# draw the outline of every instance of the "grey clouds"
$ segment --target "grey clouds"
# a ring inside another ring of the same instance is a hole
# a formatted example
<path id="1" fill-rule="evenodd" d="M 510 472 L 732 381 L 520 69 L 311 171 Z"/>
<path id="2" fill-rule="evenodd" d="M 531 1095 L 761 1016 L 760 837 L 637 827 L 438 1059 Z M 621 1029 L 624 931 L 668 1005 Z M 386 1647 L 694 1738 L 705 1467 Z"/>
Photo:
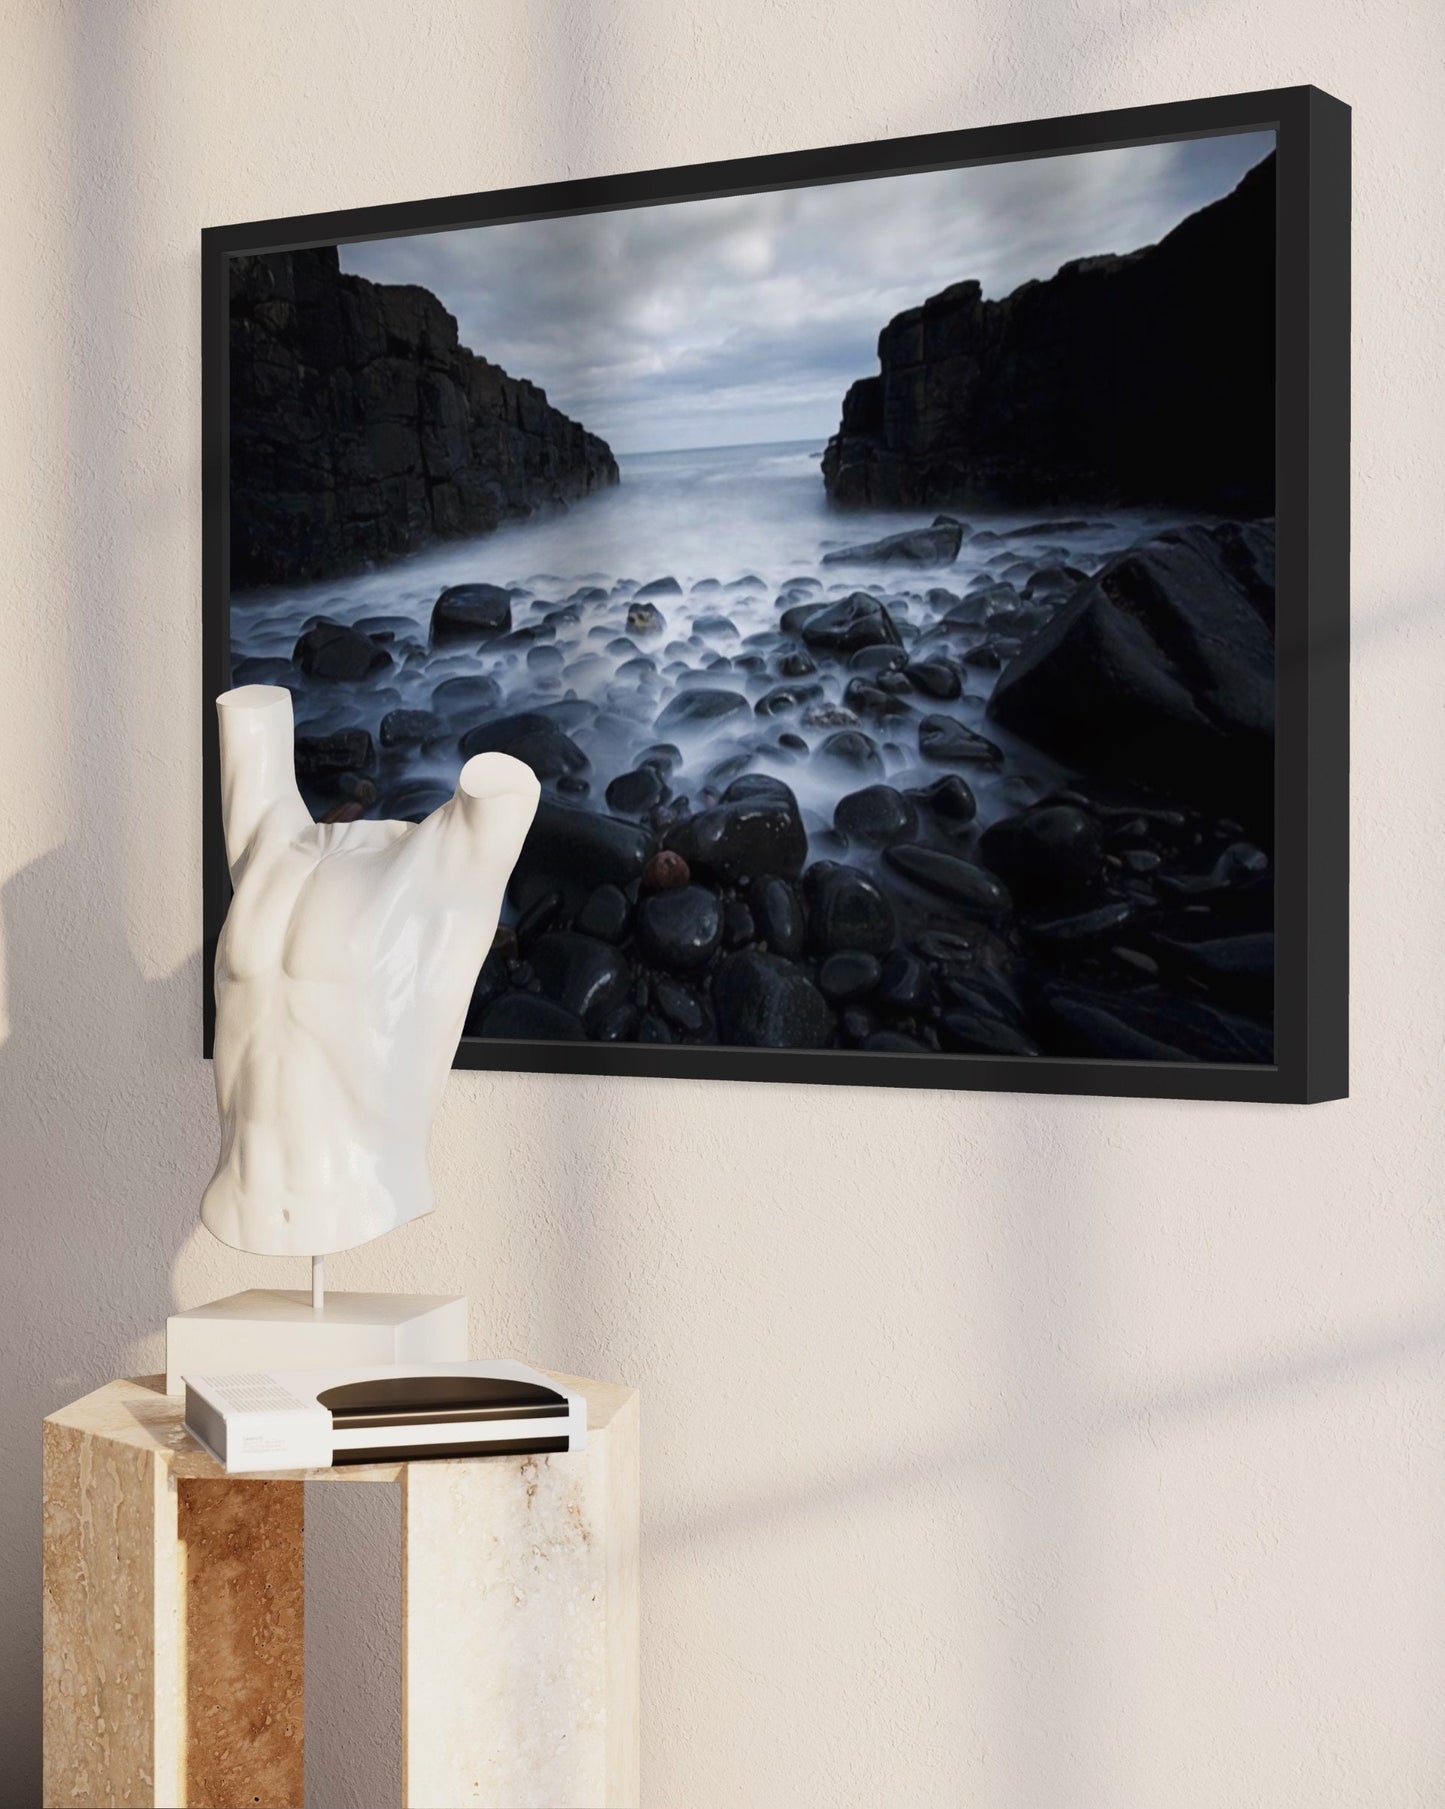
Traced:
<path id="1" fill-rule="evenodd" d="M 457 316 L 462 342 L 516 375 L 540 383 L 553 403 L 605 438 L 618 453 L 783 440 L 825 439 L 834 429 L 850 381 L 875 371 L 877 334 L 893 315 L 960 279 L 976 278 L 994 298 L 1079 256 L 1128 251 L 1156 241 L 1195 209 L 1227 192 L 1273 148 L 1273 134 L 1255 133 L 386 240 L 341 246 L 342 268 L 380 281 L 422 284 Z"/>

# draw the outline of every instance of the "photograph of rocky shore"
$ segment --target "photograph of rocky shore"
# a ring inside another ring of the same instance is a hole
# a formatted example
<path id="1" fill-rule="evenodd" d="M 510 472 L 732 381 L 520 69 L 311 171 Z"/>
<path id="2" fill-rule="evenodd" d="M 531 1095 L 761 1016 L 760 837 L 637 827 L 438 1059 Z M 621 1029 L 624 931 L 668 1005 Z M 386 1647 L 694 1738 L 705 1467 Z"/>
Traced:
<path id="1" fill-rule="evenodd" d="M 532 767 L 544 794 L 466 1020 L 467 1038 L 1148 1061 L 1266 1064 L 1274 1058 L 1274 159 L 1271 133 L 1238 135 L 232 259 L 230 333 L 231 679 L 293 692 L 298 780 L 318 822 L 422 817 L 448 797 L 467 757 L 500 749 Z"/>

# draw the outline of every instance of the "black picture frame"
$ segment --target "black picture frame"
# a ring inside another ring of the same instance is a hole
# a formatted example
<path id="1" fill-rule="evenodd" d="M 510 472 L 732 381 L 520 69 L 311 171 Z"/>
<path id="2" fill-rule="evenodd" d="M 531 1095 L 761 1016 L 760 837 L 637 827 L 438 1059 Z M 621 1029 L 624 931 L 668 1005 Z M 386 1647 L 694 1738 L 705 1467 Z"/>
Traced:
<path id="1" fill-rule="evenodd" d="M 228 272 L 230 256 L 859 179 L 1269 128 L 1277 134 L 1276 488 L 1278 528 L 1277 652 L 1275 1061 L 1269 1065 L 1162 1063 L 1056 1057 L 808 1051 L 701 1046 L 461 1040 L 454 1065 L 474 1069 L 1302 1103 L 1342 1098 L 1348 1091 L 1349 107 L 1314 87 L 1302 86 L 1058 118 L 211 228 L 202 233 L 204 1052 L 210 1055 L 215 1014 L 210 975 L 230 893 L 219 806 L 219 759 L 214 697 L 229 686 Z"/>

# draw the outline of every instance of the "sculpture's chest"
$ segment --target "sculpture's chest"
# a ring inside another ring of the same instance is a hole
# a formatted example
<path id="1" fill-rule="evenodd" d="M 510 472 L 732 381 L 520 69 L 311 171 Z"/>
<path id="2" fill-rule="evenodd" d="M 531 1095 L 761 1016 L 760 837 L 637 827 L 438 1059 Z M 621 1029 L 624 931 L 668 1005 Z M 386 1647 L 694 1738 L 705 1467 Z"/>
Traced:
<path id="1" fill-rule="evenodd" d="M 388 889 L 375 854 L 319 860 L 305 848 L 285 847 L 268 853 L 242 876 L 231 901 L 218 952 L 218 979 L 318 981 L 361 981 L 375 967 L 386 922 Z"/>

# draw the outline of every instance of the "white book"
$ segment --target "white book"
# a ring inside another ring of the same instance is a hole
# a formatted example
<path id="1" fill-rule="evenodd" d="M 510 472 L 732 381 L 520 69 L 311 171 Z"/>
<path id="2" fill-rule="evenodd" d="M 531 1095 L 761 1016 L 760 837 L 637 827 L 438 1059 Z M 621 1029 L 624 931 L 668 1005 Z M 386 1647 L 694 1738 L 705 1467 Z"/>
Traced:
<path id="1" fill-rule="evenodd" d="M 346 1463 L 389 1462 L 429 1457 L 571 1452 L 586 1448 L 586 1398 L 519 1362 L 498 1360 L 457 1363 L 399 1363 L 301 1371 L 247 1372 L 185 1376 L 185 1429 L 231 1473 L 322 1468 Z"/>

